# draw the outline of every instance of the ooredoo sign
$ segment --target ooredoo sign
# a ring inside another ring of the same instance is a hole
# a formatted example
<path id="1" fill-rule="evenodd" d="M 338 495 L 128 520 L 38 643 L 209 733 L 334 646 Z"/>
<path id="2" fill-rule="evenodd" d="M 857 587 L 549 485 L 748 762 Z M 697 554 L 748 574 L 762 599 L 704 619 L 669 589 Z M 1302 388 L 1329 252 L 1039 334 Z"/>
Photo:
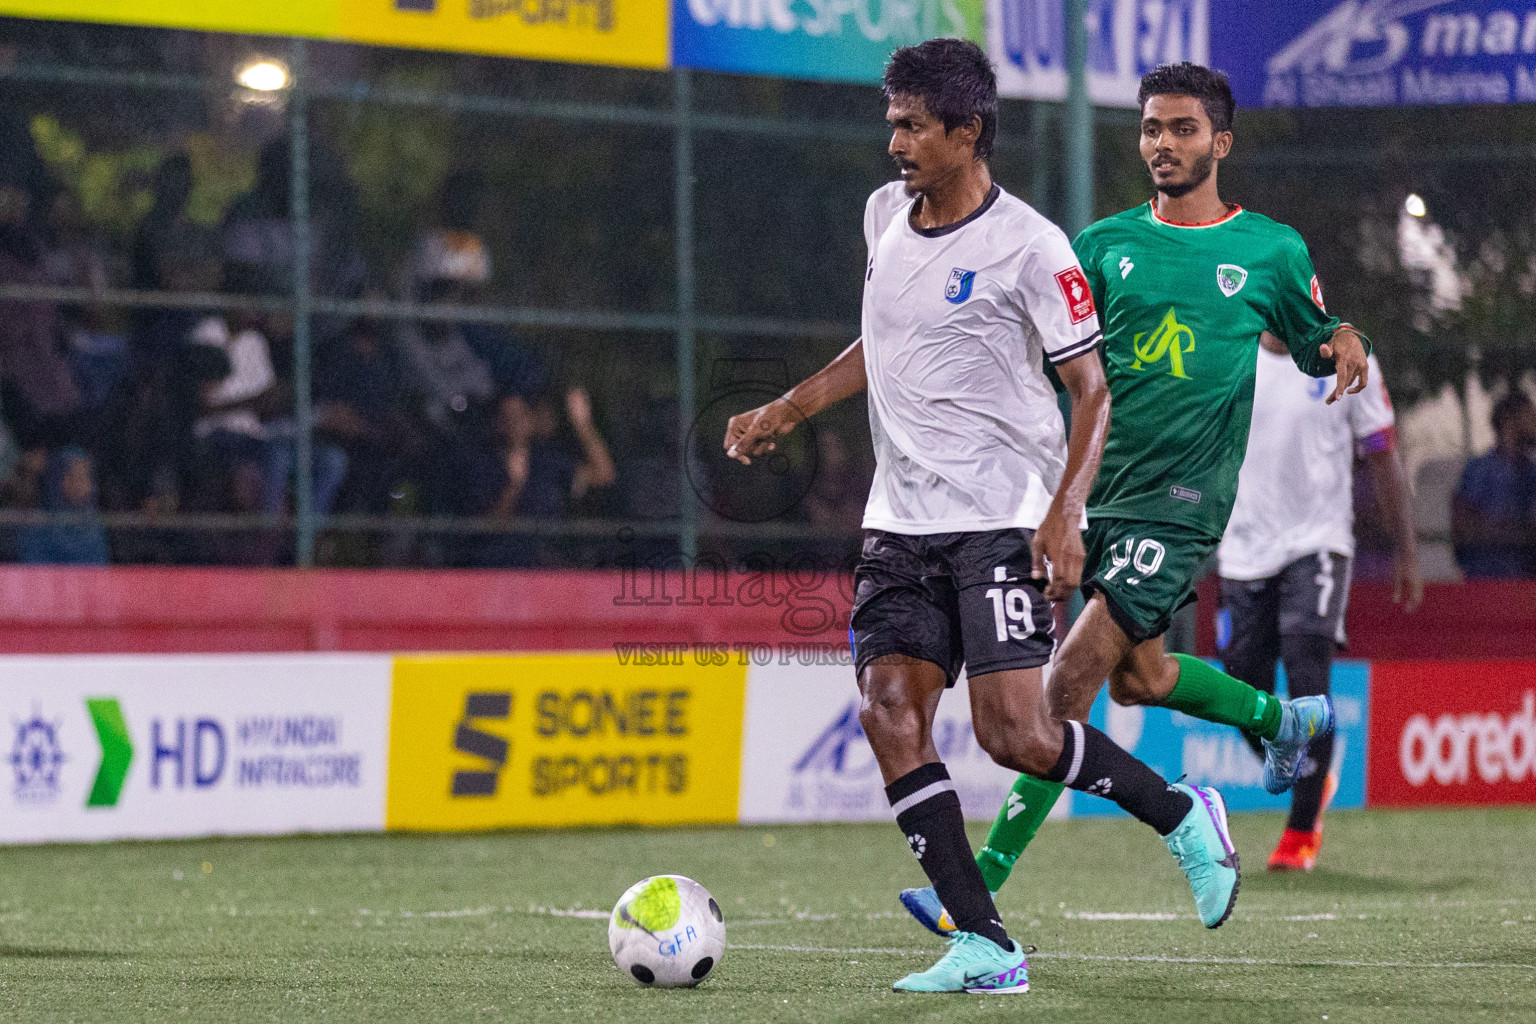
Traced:
<path id="1" fill-rule="evenodd" d="M 1368 803 L 1373 806 L 1449 805 L 1536 802 L 1536 664 L 1513 662 L 1424 662 L 1373 664 Z"/>

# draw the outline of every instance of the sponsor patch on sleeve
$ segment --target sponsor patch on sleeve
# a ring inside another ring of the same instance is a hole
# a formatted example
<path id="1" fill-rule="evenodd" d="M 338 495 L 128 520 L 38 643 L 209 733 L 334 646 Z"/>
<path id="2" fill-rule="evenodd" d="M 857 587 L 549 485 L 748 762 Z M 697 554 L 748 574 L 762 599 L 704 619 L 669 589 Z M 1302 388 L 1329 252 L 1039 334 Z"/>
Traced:
<path id="1" fill-rule="evenodd" d="M 1067 303 L 1072 323 L 1077 324 L 1084 322 L 1096 313 L 1092 294 L 1084 273 L 1080 267 L 1075 266 L 1056 274 L 1055 278 Z"/>
<path id="2" fill-rule="evenodd" d="M 1327 312 L 1322 292 L 1318 279 L 1315 275 L 1311 278 L 1310 289 L 1312 299 L 1317 306 L 1325 313 Z"/>

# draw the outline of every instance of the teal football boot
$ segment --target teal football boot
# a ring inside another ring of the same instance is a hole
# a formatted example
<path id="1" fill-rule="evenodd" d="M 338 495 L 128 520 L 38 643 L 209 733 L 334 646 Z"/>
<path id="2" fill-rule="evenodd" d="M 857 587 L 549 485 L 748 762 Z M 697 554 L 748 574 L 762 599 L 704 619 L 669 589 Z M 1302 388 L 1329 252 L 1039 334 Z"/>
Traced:
<path id="1" fill-rule="evenodd" d="M 1028 967 L 1023 949 L 1016 940 L 1010 940 L 1011 949 L 1006 950 L 991 940 L 975 933 L 960 931 L 949 940 L 947 952 L 935 965 L 924 971 L 908 975 L 893 984 L 893 990 L 901 992 L 964 992 L 976 994 L 1021 994 L 1028 991 Z"/>
<path id="2" fill-rule="evenodd" d="M 1224 800 L 1216 790 L 1208 787 L 1175 784 L 1174 788 L 1190 796 L 1193 806 L 1179 826 L 1163 839 L 1189 881 L 1201 921 L 1207 928 L 1216 929 L 1231 916 L 1240 885 L 1239 858 L 1229 834 Z"/>

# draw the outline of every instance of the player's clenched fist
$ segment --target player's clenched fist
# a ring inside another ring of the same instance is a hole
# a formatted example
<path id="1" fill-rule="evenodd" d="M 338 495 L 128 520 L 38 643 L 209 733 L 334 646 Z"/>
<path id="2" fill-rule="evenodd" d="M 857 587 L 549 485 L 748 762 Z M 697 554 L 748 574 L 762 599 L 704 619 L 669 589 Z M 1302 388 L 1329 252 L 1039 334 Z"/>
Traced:
<path id="1" fill-rule="evenodd" d="M 729 420 L 723 444 L 727 456 L 749 466 L 752 457 L 774 450 L 776 438 L 790 433 L 804 417 L 794 404 L 781 398 L 760 407 L 735 415 Z"/>

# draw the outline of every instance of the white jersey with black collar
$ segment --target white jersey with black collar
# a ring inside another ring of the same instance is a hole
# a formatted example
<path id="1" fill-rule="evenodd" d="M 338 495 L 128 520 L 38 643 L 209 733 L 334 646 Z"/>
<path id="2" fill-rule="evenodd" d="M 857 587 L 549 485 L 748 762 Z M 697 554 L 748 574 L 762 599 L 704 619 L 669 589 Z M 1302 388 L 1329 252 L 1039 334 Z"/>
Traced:
<path id="1" fill-rule="evenodd" d="M 868 254 L 862 316 L 870 421 L 877 462 L 863 527 L 908 535 L 1039 527 L 1061 480 L 1066 462 L 1065 429 L 1054 391 L 1043 371 L 1043 358 L 1059 364 L 1092 351 L 1103 336 L 1087 281 L 1064 232 L 1028 205 L 995 185 L 982 207 L 962 221 L 938 229 L 918 230 L 910 219 L 914 201 L 899 181 L 877 190 L 867 202 L 864 225 Z"/>

